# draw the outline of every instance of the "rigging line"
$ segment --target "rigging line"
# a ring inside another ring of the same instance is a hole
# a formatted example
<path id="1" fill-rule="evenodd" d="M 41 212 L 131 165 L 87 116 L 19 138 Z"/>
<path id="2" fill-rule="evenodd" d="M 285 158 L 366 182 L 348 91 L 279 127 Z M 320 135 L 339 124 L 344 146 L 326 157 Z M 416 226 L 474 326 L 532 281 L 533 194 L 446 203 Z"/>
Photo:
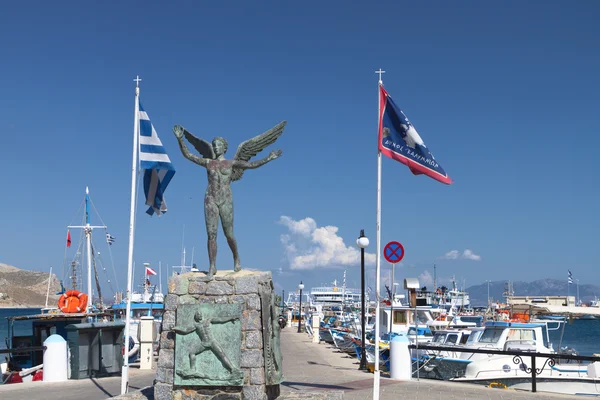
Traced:
<path id="1" fill-rule="evenodd" d="M 97 288 L 100 305 L 100 309 L 104 308 L 101 289 L 97 270 L 95 252 L 96 254 L 95 248 L 92 243 L 91 248 L 92 256 L 94 272 L 95 276 L 96 286 Z"/>
<path id="2" fill-rule="evenodd" d="M 82 291 L 83 286 L 83 279 L 77 279 L 77 276 L 83 277 L 84 253 L 84 249 L 83 249 L 85 241 L 85 234 L 83 228 L 80 232 L 80 236 L 77 251 L 73 258 L 74 261 L 76 262 L 75 277 L 72 277 L 72 280 L 75 279 L 76 287 L 72 288 L 76 290 Z M 85 216 L 83 216 L 83 224 L 85 224 Z M 80 257 L 80 259 L 77 258 Z"/>
<path id="3" fill-rule="evenodd" d="M 82 207 L 85 203 L 85 196 L 84 198 L 80 204 L 80 205 L 77 211 L 73 216 L 69 225 L 73 225 L 73 222 L 79 213 Z"/>
<path id="4" fill-rule="evenodd" d="M 64 281 L 64 280 L 66 276 L 66 272 L 67 256 L 67 251 L 68 247 L 65 245 L 63 260 L 62 271 L 62 278 L 61 282 Z"/>
<path id="5" fill-rule="evenodd" d="M 94 204 L 94 203 L 90 196 L 90 202 L 92 205 L 93 209 L 98 217 L 100 221 L 103 226 L 107 226 L 102 219 Z"/>
<path id="6" fill-rule="evenodd" d="M 109 243 L 108 247 L 111 263 L 113 275 L 113 279 L 114 277 L 116 287 L 118 292 L 120 291 L 117 277 L 114 262 L 114 260 L 111 247 L 112 247 Z M 113 293 L 117 294 L 116 293 L 112 287 L 111 286 L 111 290 L 113 290 Z M 108 234 L 108 233 L 105 228 L 105 233 Z"/>
<path id="7" fill-rule="evenodd" d="M 114 256 L 113 258 L 111 247 L 109 243 L 108 248 L 112 266 L 113 274 L 117 287 L 117 291 L 119 290 L 118 283 L 118 281 L 114 264 Z M 93 209 L 94 210 L 102 225 L 105 226 L 105 236 L 108 234 L 107 225 L 102 219 L 99 212 L 97 210 L 93 201 L 90 196 L 90 199 L 89 199 Z M 111 284 L 111 289 L 114 294 L 114 290 Z"/>
<path id="8" fill-rule="evenodd" d="M 112 282 L 107 272 L 102 256 L 100 252 L 97 253 L 97 258 L 99 263 L 103 270 L 108 284 L 109 284 L 110 290 L 112 291 L 113 295 L 116 293 L 113 287 Z M 109 254 L 110 252 L 110 245 L 109 247 Z"/>
<path id="9" fill-rule="evenodd" d="M 63 261 L 63 268 L 62 275 L 63 281 L 67 274 L 66 268 L 67 252 L 67 247 L 65 246 L 64 256 Z M 73 222 L 79 213 L 81 209 L 85 202 L 85 197 L 80 204 L 77 210 L 71 219 L 71 222 L 67 225 L 69 226 L 73 225 Z"/>

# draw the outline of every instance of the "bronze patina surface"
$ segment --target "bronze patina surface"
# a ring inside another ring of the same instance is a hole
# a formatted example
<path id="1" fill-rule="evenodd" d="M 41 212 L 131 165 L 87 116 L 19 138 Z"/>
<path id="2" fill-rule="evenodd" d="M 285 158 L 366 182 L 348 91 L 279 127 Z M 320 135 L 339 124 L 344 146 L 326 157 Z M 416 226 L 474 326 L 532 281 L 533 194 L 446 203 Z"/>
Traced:
<path id="1" fill-rule="evenodd" d="M 286 122 L 284 121 L 269 130 L 240 144 L 233 159 L 228 161 L 224 156 L 228 147 L 227 141 L 221 137 L 214 138 L 212 144 L 195 136 L 179 125 L 174 126 L 173 131 L 178 140 L 179 145 L 184 157 L 207 169 L 208 185 L 205 196 L 204 204 L 205 220 L 208 239 L 209 271 L 211 277 L 216 271 L 217 239 L 217 227 L 220 219 L 230 248 L 233 254 L 234 271 L 242 270 L 233 228 L 234 221 L 233 200 L 230 183 L 240 179 L 246 169 L 255 169 L 281 156 L 282 150 L 272 151 L 267 158 L 256 161 L 250 161 L 251 158 L 276 141 L 283 132 Z M 184 135 L 200 154 L 200 157 L 191 153 L 183 140 Z"/>
<path id="2" fill-rule="evenodd" d="M 175 371 L 174 384 L 188 386 L 241 386 L 243 382 L 243 374 L 240 368 L 241 324 L 242 306 L 238 304 L 185 304 L 178 307 L 176 319 L 177 325 L 172 329 L 175 333 Z"/>

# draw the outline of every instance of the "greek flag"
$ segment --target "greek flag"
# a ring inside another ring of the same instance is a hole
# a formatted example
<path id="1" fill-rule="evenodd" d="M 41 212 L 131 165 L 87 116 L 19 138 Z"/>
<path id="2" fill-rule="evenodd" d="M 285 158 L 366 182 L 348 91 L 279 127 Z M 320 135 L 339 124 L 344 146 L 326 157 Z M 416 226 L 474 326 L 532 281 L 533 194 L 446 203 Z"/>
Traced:
<path id="1" fill-rule="evenodd" d="M 570 270 L 568 270 L 568 284 L 573 284 L 573 279 L 572 274 Z"/>
<path id="2" fill-rule="evenodd" d="M 150 206 L 146 212 L 149 215 L 166 213 L 167 209 L 164 197 L 164 193 L 175 172 L 174 167 L 147 114 L 140 103 L 139 107 L 140 145 L 140 167 L 144 170 L 143 183 L 146 200 L 145 204 Z"/>
<path id="3" fill-rule="evenodd" d="M 106 233 L 106 240 L 109 245 L 112 245 L 115 241 L 115 237 L 114 237 L 108 233 Z"/>

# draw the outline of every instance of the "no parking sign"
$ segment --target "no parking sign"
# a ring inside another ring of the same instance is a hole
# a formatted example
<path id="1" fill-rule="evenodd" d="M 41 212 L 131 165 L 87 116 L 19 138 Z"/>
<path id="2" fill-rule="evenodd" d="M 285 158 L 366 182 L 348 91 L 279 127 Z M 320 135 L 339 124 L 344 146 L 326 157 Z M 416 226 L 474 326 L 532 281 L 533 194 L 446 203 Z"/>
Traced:
<path id="1" fill-rule="evenodd" d="M 387 244 L 384 248 L 383 254 L 385 259 L 389 262 L 394 264 L 399 262 L 403 259 L 404 255 L 404 249 L 401 243 L 396 241 L 392 241 Z"/>

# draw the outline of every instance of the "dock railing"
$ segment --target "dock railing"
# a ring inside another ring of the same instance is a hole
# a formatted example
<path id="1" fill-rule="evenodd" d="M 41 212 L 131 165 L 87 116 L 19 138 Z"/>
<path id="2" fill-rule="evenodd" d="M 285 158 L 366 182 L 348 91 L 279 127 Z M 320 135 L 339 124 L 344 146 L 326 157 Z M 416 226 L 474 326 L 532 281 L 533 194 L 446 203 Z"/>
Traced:
<path id="1" fill-rule="evenodd" d="M 42 351 L 46 349 L 46 346 L 34 346 L 32 347 L 15 348 L 9 349 L 0 349 L 0 354 L 15 353 L 25 353 L 29 352 Z"/>
<path id="2" fill-rule="evenodd" d="M 504 355 L 513 356 L 513 363 L 520 366 L 526 373 L 531 375 L 531 392 L 537 392 L 537 377 L 547 366 L 551 368 L 560 360 L 577 361 L 600 362 L 600 357 L 573 355 L 553 353 L 543 353 L 528 351 L 512 351 L 484 348 L 473 348 L 454 346 L 448 346 L 426 345 L 422 344 L 416 345 L 412 344 L 407 347 L 416 350 L 443 351 L 500 355 Z M 536 358 L 541 358 L 546 359 L 541 368 L 537 368 L 536 363 Z M 531 367 L 528 367 L 523 361 L 523 357 L 529 357 L 531 361 Z"/>

